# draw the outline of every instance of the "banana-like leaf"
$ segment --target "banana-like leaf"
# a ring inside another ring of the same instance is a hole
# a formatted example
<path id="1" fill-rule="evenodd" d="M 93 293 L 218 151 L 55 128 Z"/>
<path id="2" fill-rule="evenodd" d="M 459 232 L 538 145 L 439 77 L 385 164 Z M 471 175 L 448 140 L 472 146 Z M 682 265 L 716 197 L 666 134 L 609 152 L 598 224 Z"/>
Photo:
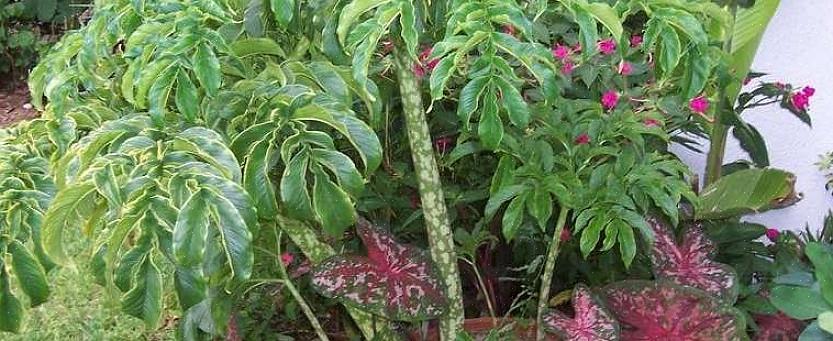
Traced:
<path id="1" fill-rule="evenodd" d="M 794 188 L 795 178 L 793 174 L 780 170 L 767 168 L 742 170 L 723 177 L 703 190 L 700 196 L 700 202 L 695 214 L 697 220 L 721 219 L 746 214 L 759 213 L 770 209 L 788 206 L 800 200 L 800 194 L 796 193 Z"/>

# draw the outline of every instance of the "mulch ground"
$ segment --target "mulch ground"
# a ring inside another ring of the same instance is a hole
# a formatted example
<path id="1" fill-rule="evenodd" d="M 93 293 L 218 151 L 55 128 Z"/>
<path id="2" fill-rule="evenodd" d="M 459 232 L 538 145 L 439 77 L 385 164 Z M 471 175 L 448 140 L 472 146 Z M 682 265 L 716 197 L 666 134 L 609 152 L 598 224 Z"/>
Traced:
<path id="1" fill-rule="evenodd" d="M 32 107 L 28 90 L 25 84 L 19 84 L 11 87 L 0 86 L 0 127 L 6 127 L 20 121 L 37 117 L 40 114 Z"/>

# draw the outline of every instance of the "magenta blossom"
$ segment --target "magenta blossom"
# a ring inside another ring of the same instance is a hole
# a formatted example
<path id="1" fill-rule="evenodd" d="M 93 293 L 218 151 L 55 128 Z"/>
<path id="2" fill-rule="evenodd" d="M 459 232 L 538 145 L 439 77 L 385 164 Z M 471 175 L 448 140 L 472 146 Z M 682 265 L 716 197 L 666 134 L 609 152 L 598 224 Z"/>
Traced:
<path id="1" fill-rule="evenodd" d="M 281 254 L 281 261 L 285 267 L 288 266 L 293 263 L 294 259 L 294 255 L 292 253 L 288 252 L 285 252 Z"/>
<path id="2" fill-rule="evenodd" d="M 453 143 L 453 141 L 452 137 L 448 136 L 444 136 L 438 138 L 434 140 L 434 145 L 438 152 L 443 153 L 447 152 L 451 147 Z"/>
<path id="3" fill-rule="evenodd" d="M 610 55 L 611 54 L 615 51 L 616 47 L 616 45 L 615 41 L 611 38 L 612 39 L 607 39 L 599 41 L 597 45 L 602 54 L 606 55 Z"/>
<path id="4" fill-rule="evenodd" d="M 574 141 L 574 142 L 579 145 L 584 145 L 589 143 L 590 142 L 590 138 L 588 134 L 584 133 L 583 133 L 576 137 Z"/>
<path id="5" fill-rule="evenodd" d="M 434 59 L 430 60 L 428 59 L 433 51 L 433 48 L 427 47 L 421 52 L 418 57 L 418 63 L 414 65 L 413 70 L 417 77 L 422 78 L 426 74 L 434 69 L 438 63 L 440 59 Z"/>
<path id="6" fill-rule="evenodd" d="M 813 87 L 809 86 L 805 86 L 802 90 L 802 94 L 803 94 L 808 97 L 808 98 L 813 96 L 815 92 L 815 90 Z"/>
<path id="7" fill-rule="evenodd" d="M 630 43 L 631 47 L 637 47 L 642 44 L 643 40 L 643 37 L 640 35 L 632 35 L 630 39 Z"/>
<path id="8" fill-rule="evenodd" d="M 608 90 L 603 94 L 601 98 L 601 102 L 604 108 L 608 110 L 615 108 L 618 102 L 619 98 L 619 94 L 614 90 Z"/>
<path id="9" fill-rule="evenodd" d="M 574 64 L 572 62 L 568 61 L 565 61 L 561 68 L 561 72 L 566 76 L 570 76 L 572 73 L 574 68 Z"/>
<path id="10" fill-rule="evenodd" d="M 809 96 L 802 92 L 800 92 L 792 95 L 791 100 L 793 107 L 798 110 L 803 111 L 807 110 L 809 106 Z"/>
<path id="11" fill-rule="evenodd" d="M 774 228 L 768 228 L 765 233 L 767 238 L 772 242 L 776 242 L 778 238 L 780 235 L 780 231 Z"/>
<path id="12" fill-rule="evenodd" d="M 569 48 L 567 46 L 559 44 L 555 44 L 557 45 L 552 49 L 553 56 L 559 60 L 563 60 L 567 58 L 570 54 L 571 52 Z"/>
<path id="13" fill-rule="evenodd" d="M 690 100 L 689 105 L 690 110 L 696 113 L 700 114 L 704 114 L 708 109 L 710 104 L 707 98 L 701 95 Z"/>
<path id="14" fill-rule="evenodd" d="M 561 242 L 566 242 L 570 240 L 571 238 L 571 233 L 569 227 L 565 226 L 562 231 L 560 237 Z"/>
<path id="15" fill-rule="evenodd" d="M 631 74 L 633 72 L 633 68 L 632 64 L 626 61 L 622 61 L 619 65 L 618 70 L 619 74 L 624 75 L 626 76 Z"/>

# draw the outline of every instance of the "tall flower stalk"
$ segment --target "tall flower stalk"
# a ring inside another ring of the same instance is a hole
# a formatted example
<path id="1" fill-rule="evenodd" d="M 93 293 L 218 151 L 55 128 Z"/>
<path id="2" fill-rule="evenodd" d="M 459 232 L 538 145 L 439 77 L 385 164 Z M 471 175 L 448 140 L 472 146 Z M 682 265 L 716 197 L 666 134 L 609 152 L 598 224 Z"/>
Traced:
<path id="1" fill-rule="evenodd" d="M 404 44 L 400 44 L 394 53 L 394 57 L 402 104 L 413 163 L 418 182 L 422 208 L 430 245 L 431 257 L 436 264 L 444 283 L 449 305 L 446 317 L 440 321 L 442 340 L 454 340 L 464 318 L 462 297 L 456 253 L 454 247 L 452 234 L 437 164 L 434 155 L 430 133 L 422 101 L 419 81 L 413 71 L 413 60 L 404 48 Z"/>
<path id="2" fill-rule="evenodd" d="M 562 234 L 569 211 L 566 207 L 562 206 L 559 213 L 556 226 L 548 251 L 544 270 L 542 275 L 537 309 L 537 316 L 536 320 L 537 326 L 536 340 L 544 340 L 545 336 L 544 323 L 543 319 L 548 307 L 549 296 L 552 279 L 555 268 L 555 264 L 560 250 L 560 243 Z"/>

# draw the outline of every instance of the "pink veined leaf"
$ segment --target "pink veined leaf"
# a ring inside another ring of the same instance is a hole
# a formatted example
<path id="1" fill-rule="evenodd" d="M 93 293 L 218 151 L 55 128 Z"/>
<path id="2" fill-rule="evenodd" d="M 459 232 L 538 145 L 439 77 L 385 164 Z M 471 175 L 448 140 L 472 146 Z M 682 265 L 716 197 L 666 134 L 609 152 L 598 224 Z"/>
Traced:
<path id="1" fill-rule="evenodd" d="M 363 218 L 359 218 L 357 224 L 357 232 L 366 247 L 368 256 L 344 255 L 335 256 L 319 264 L 313 272 L 312 286 L 325 296 L 337 299 L 390 319 L 410 321 L 432 319 L 442 315 L 446 307 L 446 300 L 437 274 L 429 257 L 422 250 L 396 242 L 388 231 L 375 226 Z"/>
<path id="2" fill-rule="evenodd" d="M 614 341 L 619 339 L 619 327 L 617 322 L 613 317 L 593 295 L 591 291 L 586 286 L 579 284 L 574 288 L 572 302 L 575 317 L 570 318 L 561 312 L 556 310 L 549 312 L 544 318 L 545 328 L 555 333 L 565 341 Z"/>
<path id="3" fill-rule="evenodd" d="M 630 280 L 611 284 L 604 288 L 604 292 L 607 305 L 621 325 L 621 340 L 626 341 L 634 340 L 669 341 L 731 341 L 740 340 L 739 329 L 733 310 L 701 290 L 693 288 L 680 286 L 668 281 L 654 281 Z"/>
<path id="4" fill-rule="evenodd" d="M 665 224 L 654 218 L 647 219 L 655 233 L 654 249 L 651 256 L 655 276 L 659 279 L 667 279 L 681 285 L 695 287 L 717 296 L 729 302 L 734 302 L 737 296 L 736 275 L 735 271 L 727 265 L 711 260 L 716 249 L 699 225 L 692 225 L 687 227 L 684 233 L 682 242 L 678 245 L 673 233 Z"/>
<path id="5" fill-rule="evenodd" d="M 758 327 L 758 329 L 753 340 L 758 341 L 793 341 L 798 339 L 805 326 L 803 321 L 794 319 L 780 312 L 772 315 L 759 314 L 754 316 L 754 320 Z"/>

